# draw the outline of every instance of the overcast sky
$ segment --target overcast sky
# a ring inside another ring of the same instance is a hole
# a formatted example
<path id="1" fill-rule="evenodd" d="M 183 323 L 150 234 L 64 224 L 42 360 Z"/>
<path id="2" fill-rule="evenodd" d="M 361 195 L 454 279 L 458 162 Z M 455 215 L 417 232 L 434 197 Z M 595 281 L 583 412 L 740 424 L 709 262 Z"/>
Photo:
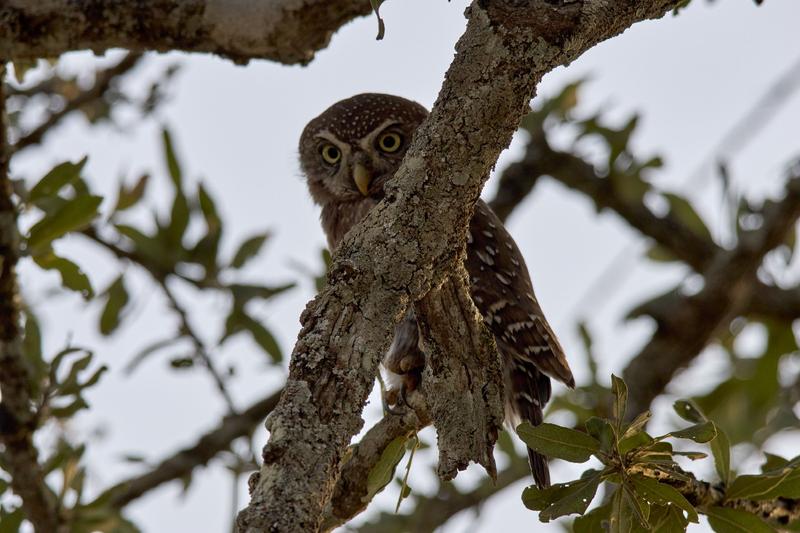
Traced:
<path id="1" fill-rule="evenodd" d="M 289 354 L 298 331 L 298 315 L 314 290 L 293 264 L 320 268 L 319 251 L 326 243 L 297 165 L 296 142 L 306 122 L 337 100 L 362 92 L 392 92 L 431 107 L 453 55 L 453 46 L 465 27 L 465 0 L 404 0 L 385 3 L 386 39 L 377 43 L 375 18 L 363 18 L 343 27 L 309 67 L 286 67 L 256 60 L 244 68 L 214 57 L 182 54 L 151 55 L 131 85 L 136 87 L 170 62 L 182 67 L 168 101 L 153 119 L 121 131 L 109 126 L 90 128 L 77 116 L 49 136 L 43 149 L 29 150 L 13 161 L 14 175 L 35 179 L 57 162 L 89 154 L 86 173 L 94 188 L 114 198 L 119 176 L 131 179 L 147 169 L 159 175 L 150 192 L 160 206 L 169 204 L 159 136 L 161 125 L 170 126 L 189 181 L 203 180 L 215 194 L 227 226 L 227 251 L 246 236 L 269 227 L 275 235 L 265 252 L 245 270 L 248 278 L 269 284 L 301 279 L 301 288 L 260 309 L 260 316 Z M 730 0 L 709 5 L 697 0 L 679 16 L 640 24 L 545 77 L 538 93 L 549 96 L 574 79 L 591 78 L 581 94 L 581 110 L 603 109 L 616 121 L 636 112 L 643 115 L 634 142 L 639 154 L 662 154 L 667 167 L 653 177 L 660 186 L 688 194 L 717 227 L 720 222 L 718 192 L 706 166 L 720 140 L 776 78 L 800 58 L 800 4 L 795 0 L 771 0 L 757 8 L 751 0 Z M 166 373 L 167 357 L 153 357 L 130 379 L 121 370 L 136 349 L 173 331 L 176 323 L 146 277 L 130 269 L 129 278 L 134 300 L 131 318 L 112 340 L 99 339 L 95 332 L 99 306 L 84 306 L 76 296 L 46 297 L 56 278 L 22 265 L 22 287 L 43 318 L 48 353 L 54 353 L 70 334 L 76 343 L 96 347 L 97 357 L 113 369 L 88 396 L 93 408 L 70 428 L 76 440 L 89 437 L 90 481 L 95 491 L 142 467 L 122 462 L 124 453 L 143 453 L 153 461 L 192 441 L 199 432 L 213 426 L 225 412 L 209 380 L 202 372 Z M 526 257 L 539 299 L 567 350 L 579 383 L 587 378 L 575 323 L 584 318 L 593 332 L 602 375 L 620 371 L 653 329 L 646 320 L 626 324 L 620 319 L 633 303 L 671 287 L 687 274 L 682 268 L 643 263 L 638 236 L 611 213 L 596 215 L 589 201 L 546 179 L 510 218 L 509 227 Z M 217 464 L 196 474 L 195 483 L 183 498 L 176 482 L 130 505 L 129 514 L 146 532 L 228 531 L 232 488 L 224 469 Z M 758 197 L 778 191 L 786 162 L 799 154 L 797 139 L 800 97 L 793 96 L 757 139 L 729 157 L 731 172 L 738 191 Z M 558 525 L 543 526 L 520 502 L 521 483 L 486 504 L 479 518 L 459 516 L 445 531 L 559 531 Z M 240 408 L 280 386 L 285 375 L 266 366 L 264 356 L 245 338 L 230 342 L 216 357 L 220 362 L 236 360 L 241 372 L 231 389 Z M 58 249 L 89 271 L 100 288 L 119 275 L 109 257 L 72 238 Z M 221 333 L 221 302 L 182 290 L 179 297 L 193 309 L 192 321 L 213 340 Z M 723 356 L 712 349 L 702 356 L 699 368 L 683 375 L 673 388 L 683 394 L 700 390 L 689 385 L 717 380 Z M 620 274 L 608 291 L 596 290 L 597 275 L 616 259 Z M 411 487 L 425 489 L 430 480 L 427 466 L 419 463 L 412 472 Z M 95 61 L 89 54 L 70 54 L 69 68 L 89 68 Z M 779 449 L 800 446 L 797 432 L 768 445 Z M 517 140 L 502 156 L 498 169 L 521 153 Z M 392 485 L 379 500 L 385 509 L 394 503 L 398 490 Z M 554 481 L 564 481 L 572 471 L 555 464 Z M 376 419 L 381 407 L 374 400 L 366 410 L 369 421 Z M 241 503 L 248 501 L 244 478 L 239 486 Z M 485 196 L 491 197 L 495 184 L 490 179 Z M 655 407 L 666 412 L 670 403 L 662 401 Z M 258 437 L 259 448 L 266 441 L 263 430 Z"/>

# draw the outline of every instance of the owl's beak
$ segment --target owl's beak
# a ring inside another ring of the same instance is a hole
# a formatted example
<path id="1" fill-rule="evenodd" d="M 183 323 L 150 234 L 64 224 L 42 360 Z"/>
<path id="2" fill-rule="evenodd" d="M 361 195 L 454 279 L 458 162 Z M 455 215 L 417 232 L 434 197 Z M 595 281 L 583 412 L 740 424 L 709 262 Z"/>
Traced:
<path id="1" fill-rule="evenodd" d="M 372 177 L 370 171 L 363 165 L 359 163 L 356 163 L 353 168 L 353 179 L 358 189 L 362 195 L 367 196 L 369 191 L 369 187 Z"/>

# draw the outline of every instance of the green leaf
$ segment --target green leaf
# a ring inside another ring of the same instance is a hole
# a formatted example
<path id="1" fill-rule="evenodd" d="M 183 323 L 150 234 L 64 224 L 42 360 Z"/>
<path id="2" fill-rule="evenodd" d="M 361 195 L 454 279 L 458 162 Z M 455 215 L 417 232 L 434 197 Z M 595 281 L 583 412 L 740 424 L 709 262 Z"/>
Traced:
<path id="1" fill-rule="evenodd" d="M 699 443 L 705 443 L 711 441 L 717 436 L 717 431 L 715 425 L 710 421 L 706 421 L 684 429 L 672 432 L 666 435 L 676 438 L 689 439 Z"/>
<path id="2" fill-rule="evenodd" d="M 705 512 L 711 527 L 716 533 L 773 533 L 774 529 L 768 525 L 755 515 L 744 511 L 716 506 L 708 508 Z"/>
<path id="3" fill-rule="evenodd" d="M 117 201 L 115 206 L 112 212 L 118 212 L 126 210 L 136 205 L 143 197 L 150 177 L 148 174 L 143 174 L 131 188 L 127 188 L 124 183 L 120 183 Z"/>
<path id="4" fill-rule="evenodd" d="M 699 519 L 697 513 L 692 504 L 688 502 L 684 496 L 671 486 L 664 484 L 652 479 L 637 476 L 629 478 L 637 492 L 652 503 L 660 505 L 674 505 L 686 512 L 690 521 L 696 523 Z"/>
<path id="5" fill-rule="evenodd" d="M 775 488 L 753 499 L 762 500 L 770 500 L 781 497 L 784 498 L 800 499 L 800 467 L 795 467 L 788 476 L 785 477 Z"/>
<path id="6" fill-rule="evenodd" d="M 78 179 L 83 168 L 88 160 L 86 156 L 76 163 L 66 162 L 61 163 L 52 168 L 29 192 L 28 201 L 35 204 L 41 199 L 54 196 L 64 187 L 72 183 Z"/>
<path id="7" fill-rule="evenodd" d="M 516 429 L 519 436 L 530 448 L 545 455 L 577 463 L 582 463 L 588 460 L 591 455 L 600 451 L 601 446 L 599 441 L 587 434 L 574 430 L 547 423 L 535 426 L 523 421 Z"/>
<path id="8" fill-rule="evenodd" d="M 671 214 L 697 235 L 709 241 L 712 241 L 712 236 L 705 223 L 688 200 L 675 194 L 669 193 L 662 193 L 669 204 Z"/>
<path id="9" fill-rule="evenodd" d="M 646 410 L 645 412 L 641 413 L 626 427 L 624 432 L 622 436 L 623 438 L 628 437 L 635 433 L 641 432 L 644 428 L 652 416 L 651 410 Z"/>
<path id="10" fill-rule="evenodd" d="M 60 274 L 63 286 L 68 289 L 78 292 L 87 300 L 94 296 L 94 292 L 88 277 L 75 263 L 65 258 L 57 256 L 50 250 L 41 254 L 33 256 L 34 262 L 41 268 L 47 270 L 55 270 Z"/>
<path id="11" fill-rule="evenodd" d="M 735 478 L 726 491 L 725 496 L 727 500 L 742 499 L 759 499 L 759 497 L 777 488 L 792 472 L 791 468 L 786 468 L 774 474 L 746 475 L 739 476 Z"/>
<path id="12" fill-rule="evenodd" d="M 230 337 L 242 331 L 248 331 L 251 335 L 256 343 L 270 356 L 273 362 L 280 362 L 282 359 L 282 354 L 279 346 L 273 335 L 257 321 L 251 317 L 239 307 L 235 307 L 226 320 L 225 332 L 222 338 L 219 342 L 222 343 Z"/>
<path id="13" fill-rule="evenodd" d="M 243 267 L 247 262 L 258 254 L 266 241 L 270 237 L 270 233 L 266 232 L 251 237 L 242 242 L 231 261 L 230 266 L 237 269 Z"/>
<path id="14" fill-rule="evenodd" d="M 170 346 L 178 341 L 178 338 L 170 337 L 172 338 L 163 339 L 152 343 L 148 345 L 132 357 L 131 361 L 127 364 L 123 370 L 124 374 L 130 374 L 149 356 L 166 347 Z"/>
<path id="15" fill-rule="evenodd" d="M 173 202 L 170 219 L 166 232 L 170 245 L 181 247 L 184 235 L 189 223 L 190 212 L 187 199 L 181 190 L 177 190 Z"/>
<path id="16" fill-rule="evenodd" d="M 654 442 L 654 440 L 650 435 L 643 431 L 634 432 L 627 436 L 622 438 L 618 443 L 619 454 L 623 456 L 632 451 L 637 449 L 646 447 Z"/>
<path id="17" fill-rule="evenodd" d="M 0 506 L 0 533 L 17 533 L 20 531 L 22 523 L 25 518 L 24 512 L 22 508 L 18 508 L 11 512 L 7 511 L 4 506 Z"/>
<path id="18" fill-rule="evenodd" d="M 683 399 L 674 402 L 673 407 L 677 414 L 682 418 L 690 422 L 697 423 L 707 422 L 707 419 L 696 404 L 692 401 Z"/>
<path id="19" fill-rule="evenodd" d="M 54 240 L 69 232 L 83 228 L 91 222 L 98 214 L 98 208 L 102 201 L 102 197 L 90 195 L 86 196 L 79 196 L 66 202 L 55 211 L 45 216 L 31 228 L 27 241 L 28 250 L 33 254 L 47 246 Z"/>
<path id="20" fill-rule="evenodd" d="M 575 518 L 572 525 L 573 529 L 573 533 L 595 533 L 607 531 L 607 526 L 610 518 L 611 510 L 611 505 L 609 504 L 594 509 L 583 515 Z"/>
<path id="21" fill-rule="evenodd" d="M 405 437 L 397 437 L 386 446 L 379 459 L 371 469 L 368 474 L 367 481 L 367 495 L 363 496 L 363 501 L 368 502 L 390 482 L 397 466 L 405 453 L 405 444 L 407 440 Z"/>
<path id="22" fill-rule="evenodd" d="M 168 171 L 176 190 L 181 190 L 182 184 L 182 171 L 179 163 L 176 157 L 170 132 L 165 127 L 162 131 L 162 135 L 165 161 Z"/>
<path id="23" fill-rule="evenodd" d="M 595 417 L 590 417 L 584 424 L 589 435 L 600 441 L 602 450 L 607 452 L 611 451 L 616 441 L 614 434 L 614 430 L 608 420 Z"/>
<path id="24" fill-rule="evenodd" d="M 119 325 L 122 311 L 129 301 L 129 296 L 124 284 L 123 277 L 121 274 L 109 287 L 104 294 L 108 297 L 101 315 L 99 324 L 100 332 L 104 335 L 109 335 L 116 330 Z"/>
<path id="25" fill-rule="evenodd" d="M 625 416 L 627 401 L 627 387 L 624 381 L 620 378 L 612 374 L 612 391 L 614 395 L 614 417 L 618 435 L 621 434 L 621 426 Z"/>
<path id="26" fill-rule="evenodd" d="M 274 363 L 278 363 L 282 361 L 282 354 L 279 346 L 276 340 L 269 330 L 248 315 L 244 315 L 241 320 L 243 327 L 249 331 L 256 342 L 270 357 Z"/>
<path id="27" fill-rule="evenodd" d="M 591 470 L 584 473 L 581 479 L 569 484 L 564 484 L 566 490 L 560 495 L 559 499 L 540 512 L 539 519 L 543 522 L 547 522 L 554 519 L 571 514 L 583 514 L 586 510 L 591 502 L 594 498 L 600 482 L 602 478 L 602 471 L 596 470 Z M 526 491 L 530 489 L 538 490 L 534 487 L 529 487 Z"/>
<path id="28" fill-rule="evenodd" d="M 723 484 L 727 486 L 730 481 L 730 443 L 726 433 L 721 429 L 717 427 L 717 436 L 710 443 L 711 450 L 713 455 L 716 470 Z"/>
<path id="29" fill-rule="evenodd" d="M 616 491 L 612 500 L 610 517 L 609 518 L 610 533 L 638 533 L 643 531 L 647 531 L 635 514 L 631 500 L 628 492 L 619 487 Z"/>
<path id="30" fill-rule="evenodd" d="M 652 531 L 660 533 L 684 533 L 688 525 L 688 521 L 681 511 L 675 505 L 660 506 L 662 505 L 655 505 L 651 507 L 651 512 L 648 521 L 652 527 Z"/>
<path id="31" fill-rule="evenodd" d="M 658 262 L 674 262 L 680 260 L 671 251 L 663 246 L 658 244 L 655 244 L 649 248 L 646 253 L 646 257 L 653 261 Z"/>
<path id="32" fill-rule="evenodd" d="M 370 0 L 370 3 L 375 14 L 377 18 L 378 24 L 378 32 L 375 40 L 383 40 L 385 33 L 385 25 L 383 20 L 379 12 L 380 7 L 384 0 Z"/>
<path id="33" fill-rule="evenodd" d="M 272 287 L 246 284 L 232 284 L 228 286 L 236 303 L 237 306 L 242 307 L 248 302 L 253 299 L 257 299 L 267 300 L 295 287 L 295 284 L 291 283 Z"/>
<path id="34" fill-rule="evenodd" d="M 67 419 L 73 417 L 78 411 L 90 407 L 81 396 L 77 396 L 74 400 L 65 406 L 51 407 L 50 412 L 53 417 L 60 419 Z"/>

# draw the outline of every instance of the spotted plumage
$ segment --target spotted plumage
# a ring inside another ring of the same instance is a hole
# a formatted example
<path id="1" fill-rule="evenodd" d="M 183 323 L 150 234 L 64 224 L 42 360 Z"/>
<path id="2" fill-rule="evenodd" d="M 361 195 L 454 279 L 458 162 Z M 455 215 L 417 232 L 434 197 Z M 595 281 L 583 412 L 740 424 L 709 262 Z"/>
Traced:
<path id="1" fill-rule="evenodd" d="M 335 104 L 307 125 L 300 138 L 300 160 L 312 197 L 322 208 L 321 220 L 331 249 L 335 250 L 344 235 L 382 199 L 384 186 L 397 169 L 416 129 L 428 113 L 420 104 L 394 96 L 378 94 L 361 94 Z M 535 425 L 542 423 L 542 409 L 551 396 L 550 376 L 574 388 L 574 381 L 562 348 L 549 325 L 535 296 L 525 262 L 516 244 L 494 212 L 482 201 L 478 201 L 468 230 L 466 267 L 470 278 L 471 295 L 487 326 L 494 336 L 505 372 L 508 417 L 514 423 L 524 419 Z M 383 363 L 389 370 L 405 377 L 406 386 L 414 386 L 425 360 L 419 344 L 419 332 L 412 312 L 396 328 L 395 337 Z M 529 449 L 529 459 L 534 479 L 541 488 L 550 485 L 546 458 Z"/>

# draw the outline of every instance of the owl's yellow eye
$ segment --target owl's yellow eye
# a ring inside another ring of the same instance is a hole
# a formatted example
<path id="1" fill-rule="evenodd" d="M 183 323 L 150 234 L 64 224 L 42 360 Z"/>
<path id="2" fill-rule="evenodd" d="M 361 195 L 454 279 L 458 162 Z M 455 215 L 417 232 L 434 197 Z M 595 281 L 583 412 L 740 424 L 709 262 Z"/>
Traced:
<path id="1" fill-rule="evenodd" d="M 341 158 L 341 150 L 333 144 L 326 144 L 321 147 L 320 151 L 323 159 L 327 163 L 333 165 L 339 162 Z"/>
<path id="2" fill-rule="evenodd" d="M 403 138 L 400 134 L 393 132 L 387 132 L 389 133 L 384 133 L 378 138 L 377 145 L 379 149 L 386 153 L 393 153 L 398 151 L 401 147 L 403 142 Z"/>

